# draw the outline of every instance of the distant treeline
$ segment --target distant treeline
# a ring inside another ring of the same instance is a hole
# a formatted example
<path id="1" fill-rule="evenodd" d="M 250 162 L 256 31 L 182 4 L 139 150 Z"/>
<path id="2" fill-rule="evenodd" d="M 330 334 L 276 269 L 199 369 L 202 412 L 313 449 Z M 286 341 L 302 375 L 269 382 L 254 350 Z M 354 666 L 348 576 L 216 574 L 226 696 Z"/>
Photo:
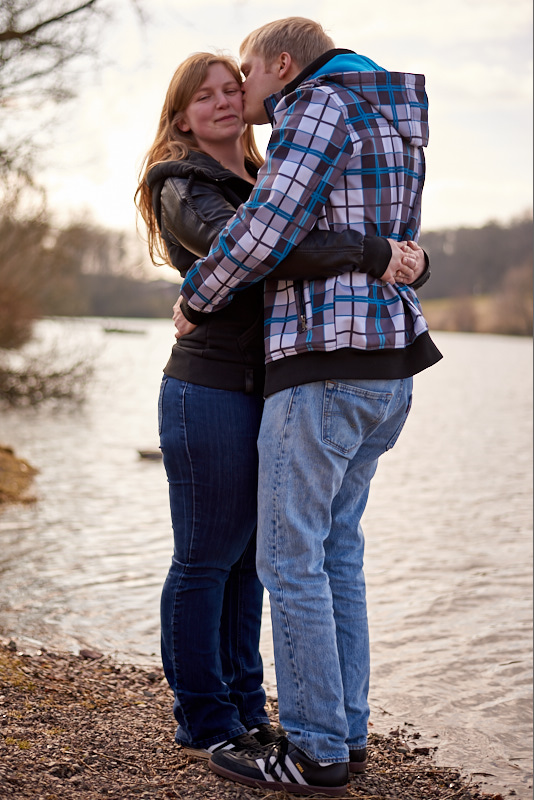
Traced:
<path id="1" fill-rule="evenodd" d="M 509 279 L 516 284 L 518 271 L 528 275 L 532 274 L 533 233 L 532 218 L 525 218 L 506 225 L 493 222 L 479 228 L 460 228 L 426 233 L 421 239 L 421 243 L 431 258 L 432 277 L 419 293 L 421 300 L 443 298 L 464 298 L 492 295 L 501 291 Z M 102 316 L 127 316 L 162 317 L 169 316 L 170 310 L 178 295 L 178 288 L 176 284 L 160 280 L 149 281 L 130 278 L 126 275 L 110 275 L 105 272 L 96 274 L 81 274 L 79 278 L 82 290 L 78 305 L 83 297 L 83 314 Z M 57 306 L 48 308 L 48 313 L 58 312 Z M 62 308 L 60 313 L 69 313 L 67 308 Z"/>
<path id="2" fill-rule="evenodd" d="M 429 253 L 432 270 L 431 280 L 419 292 L 420 298 L 440 298 L 488 295 L 500 290 L 508 272 L 522 268 L 532 271 L 533 248 L 533 226 L 532 217 L 526 217 L 506 225 L 492 222 L 478 228 L 461 228 L 424 233 L 420 241 L 421 246 Z"/>
<path id="3" fill-rule="evenodd" d="M 149 279 L 158 275 L 155 267 L 146 268 L 144 246 L 135 237 L 78 222 L 62 229 L 54 228 L 46 215 L 29 223 L 8 213 L 0 213 L 0 348 L 18 347 L 31 337 L 33 320 L 43 316 L 170 317 L 179 292 L 178 285 L 167 280 Z M 479 228 L 463 228 L 425 233 L 421 240 L 431 259 L 432 278 L 419 293 L 426 314 L 434 329 L 485 331 L 530 334 L 532 329 L 532 218 L 525 217 L 505 225 L 493 222 Z"/>
<path id="4" fill-rule="evenodd" d="M 418 292 L 427 319 L 432 330 L 462 331 L 481 333 L 494 333 L 532 336 L 533 325 L 533 240 L 532 217 L 525 217 L 507 225 L 491 222 L 480 228 L 462 228 L 427 233 L 421 239 L 421 244 L 429 254 L 432 268 L 431 280 Z"/>
<path id="5" fill-rule="evenodd" d="M 83 303 L 85 309 L 80 316 L 125 317 L 164 318 L 172 318 L 172 308 L 179 296 L 180 290 L 179 284 L 164 280 L 146 281 L 119 275 L 82 275 L 79 282 L 83 288 Z"/>

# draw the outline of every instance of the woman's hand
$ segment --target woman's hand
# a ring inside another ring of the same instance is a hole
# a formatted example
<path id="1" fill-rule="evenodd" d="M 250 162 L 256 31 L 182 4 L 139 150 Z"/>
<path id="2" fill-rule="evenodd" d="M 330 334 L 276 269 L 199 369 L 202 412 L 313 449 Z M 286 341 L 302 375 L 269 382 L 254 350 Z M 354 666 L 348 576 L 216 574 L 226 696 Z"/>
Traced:
<path id="1" fill-rule="evenodd" d="M 181 309 L 182 297 L 179 298 L 173 307 L 173 319 L 176 329 L 175 338 L 178 340 L 184 335 L 191 333 L 197 326 L 187 320 L 183 314 Z"/>
<path id="2" fill-rule="evenodd" d="M 380 279 L 387 283 L 393 284 L 397 283 L 404 284 L 409 284 L 413 282 L 421 275 L 425 268 L 425 261 L 424 252 L 417 243 L 410 241 L 399 242 L 388 238 L 392 251 L 392 256 L 385 272 Z"/>

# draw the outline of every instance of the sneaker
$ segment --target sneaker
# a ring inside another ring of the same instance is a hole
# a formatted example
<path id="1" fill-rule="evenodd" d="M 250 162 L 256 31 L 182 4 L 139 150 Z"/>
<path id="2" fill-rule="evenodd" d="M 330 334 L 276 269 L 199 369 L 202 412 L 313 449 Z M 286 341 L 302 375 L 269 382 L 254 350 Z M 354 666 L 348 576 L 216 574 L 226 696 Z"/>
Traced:
<path id="1" fill-rule="evenodd" d="M 222 751 L 231 751 L 236 752 L 244 750 L 252 752 L 257 751 L 261 752 L 261 745 L 255 738 L 248 733 L 246 733 L 219 742 L 207 748 L 196 748 L 190 745 L 182 744 L 181 749 L 185 754 L 208 760 L 213 754 Z"/>
<path id="2" fill-rule="evenodd" d="M 248 731 L 248 734 L 252 736 L 263 746 L 276 743 L 280 740 L 281 737 L 285 735 L 284 730 L 280 727 L 276 729 L 267 723 L 261 723 Z"/>
<path id="3" fill-rule="evenodd" d="M 348 763 L 334 763 L 323 766 L 319 763 L 310 759 L 286 738 L 282 738 L 278 743 L 262 748 L 261 752 L 244 750 L 236 753 L 219 751 L 211 756 L 209 763 L 210 769 L 219 775 L 249 786 L 285 791 L 292 794 L 341 797 L 348 790 L 349 772 Z"/>
<path id="4" fill-rule="evenodd" d="M 366 770 L 367 764 L 367 748 L 361 748 L 359 749 L 353 749 L 349 750 L 349 769 L 351 773 L 362 773 Z"/>

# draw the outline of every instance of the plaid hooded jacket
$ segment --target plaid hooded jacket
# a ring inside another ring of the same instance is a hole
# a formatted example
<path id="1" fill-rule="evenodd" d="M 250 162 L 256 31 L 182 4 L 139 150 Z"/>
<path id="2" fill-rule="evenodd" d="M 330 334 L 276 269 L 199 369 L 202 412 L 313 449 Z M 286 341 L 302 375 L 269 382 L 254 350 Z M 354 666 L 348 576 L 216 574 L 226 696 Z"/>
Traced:
<path id="1" fill-rule="evenodd" d="M 267 365 L 289 357 L 348 349 L 361 352 L 406 349 L 429 330 L 414 291 L 406 286 L 386 284 L 366 274 L 350 272 L 335 278 L 298 282 L 269 280 L 268 274 L 313 227 L 338 231 L 355 227 L 359 232 L 402 240 L 417 240 L 420 228 L 421 197 L 425 171 L 423 148 L 428 142 L 427 101 L 423 76 L 383 71 L 350 71 L 351 51 L 331 51 L 313 64 L 280 94 L 265 100 L 274 125 L 265 161 L 250 199 L 237 210 L 206 258 L 195 263 L 181 288 L 188 305 L 183 312 L 194 323 L 203 319 L 196 312 L 209 313 L 225 306 L 239 290 L 265 277 L 265 341 Z"/>

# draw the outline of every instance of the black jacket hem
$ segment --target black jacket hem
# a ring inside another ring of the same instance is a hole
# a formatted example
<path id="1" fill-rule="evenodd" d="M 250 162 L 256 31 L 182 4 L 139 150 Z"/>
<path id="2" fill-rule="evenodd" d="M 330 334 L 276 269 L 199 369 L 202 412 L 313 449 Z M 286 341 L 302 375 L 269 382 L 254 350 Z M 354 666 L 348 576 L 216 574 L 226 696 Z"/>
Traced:
<path id="1" fill-rule="evenodd" d="M 303 353 L 268 363 L 266 368 L 265 389 L 265 397 L 291 387 L 317 381 L 349 379 L 400 379 L 410 377 L 426 369 L 439 361 L 443 357 L 427 331 L 415 340 L 413 344 L 403 349 L 368 351 L 345 348 L 336 351 Z"/>

